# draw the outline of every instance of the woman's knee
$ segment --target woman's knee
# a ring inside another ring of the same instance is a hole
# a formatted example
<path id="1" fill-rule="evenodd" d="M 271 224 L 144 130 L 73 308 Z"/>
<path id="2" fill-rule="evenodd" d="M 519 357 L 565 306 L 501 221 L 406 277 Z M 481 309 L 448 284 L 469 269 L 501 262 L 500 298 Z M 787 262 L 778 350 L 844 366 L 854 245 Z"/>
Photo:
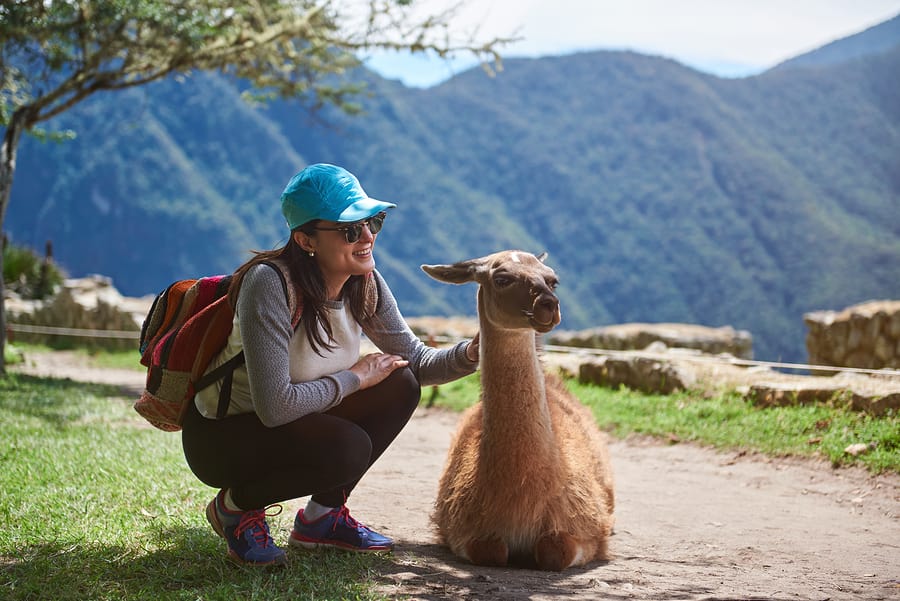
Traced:
<path id="1" fill-rule="evenodd" d="M 417 405 L 421 396 L 421 387 L 417 379 L 413 373 L 409 368 L 402 368 L 394 371 L 383 383 L 386 387 L 384 395 L 393 398 L 405 406 L 414 409 Z"/>

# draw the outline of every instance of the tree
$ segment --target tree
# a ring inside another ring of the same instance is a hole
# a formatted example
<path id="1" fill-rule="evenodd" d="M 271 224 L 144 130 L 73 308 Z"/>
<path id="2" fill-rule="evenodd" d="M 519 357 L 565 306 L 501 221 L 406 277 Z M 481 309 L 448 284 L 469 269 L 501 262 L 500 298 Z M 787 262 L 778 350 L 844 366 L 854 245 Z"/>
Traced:
<path id="1" fill-rule="evenodd" d="M 478 43 L 471 37 L 453 38 L 450 25 L 460 5 L 436 15 L 417 16 L 412 0 L 252 0 L 244 3 L 230 0 L 10 0 L 0 5 L 0 122 L 6 127 L 0 151 L 0 229 L 2 233 L 15 170 L 17 147 L 23 132 L 39 133 L 35 125 L 59 115 L 96 92 L 118 90 L 145 84 L 174 74 L 218 70 L 249 86 L 256 98 L 297 98 L 313 107 L 331 103 L 350 113 L 357 110 L 351 99 L 364 89 L 347 76 L 360 62 L 358 53 L 373 50 L 433 52 L 443 57 L 461 52 L 473 54 L 485 64 L 500 62 L 497 48 L 511 40 L 499 38 Z M 6 371 L 3 356 L 6 339 L 3 284 L 0 277 L 0 375 Z"/>

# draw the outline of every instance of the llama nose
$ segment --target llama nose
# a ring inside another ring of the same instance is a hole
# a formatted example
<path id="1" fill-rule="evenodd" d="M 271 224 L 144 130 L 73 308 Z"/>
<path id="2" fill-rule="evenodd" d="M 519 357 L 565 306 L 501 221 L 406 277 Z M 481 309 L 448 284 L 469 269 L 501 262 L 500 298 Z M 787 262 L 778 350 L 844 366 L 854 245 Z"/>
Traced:
<path id="1" fill-rule="evenodd" d="M 557 297 L 550 293 L 543 293 L 536 298 L 534 305 L 533 312 L 535 321 L 542 324 L 549 324 L 559 321 L 558 315 L 559 307 L 559 302 Z"/>

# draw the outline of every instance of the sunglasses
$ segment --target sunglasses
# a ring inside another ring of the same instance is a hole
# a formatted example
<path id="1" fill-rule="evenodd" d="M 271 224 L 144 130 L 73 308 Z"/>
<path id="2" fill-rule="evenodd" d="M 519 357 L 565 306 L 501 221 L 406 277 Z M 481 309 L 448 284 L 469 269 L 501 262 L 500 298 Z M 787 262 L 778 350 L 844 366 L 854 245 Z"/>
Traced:
<path id="1" fill-rule="evenodd" d="M 363 226 L 367 226 L 372 235 L 378 234 L 381 230 L 386 216 L 386 212 L 381 212 L 365 220 L 357 222 L 345 226 L 330 228 L 332 227 L 315 227 L 314 230 L 325 231 L 336 231 L 343 232 L 345 239 L 348 244 L 356 243 L 361 238 Z"/>

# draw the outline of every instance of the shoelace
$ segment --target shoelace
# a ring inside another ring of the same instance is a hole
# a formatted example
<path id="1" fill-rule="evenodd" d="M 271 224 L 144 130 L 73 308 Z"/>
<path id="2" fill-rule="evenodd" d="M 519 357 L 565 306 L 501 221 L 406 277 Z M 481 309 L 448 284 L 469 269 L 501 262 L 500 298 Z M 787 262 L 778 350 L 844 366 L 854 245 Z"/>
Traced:
<path id="1" fill-rule="evenodd" d="M 269 541 L 272 540 L 270 536 L 266 518 L 279 515 L 283 509 L 280 504 L 275 504 L 260 510 L 256 510 L 244 512 L 234 532 L 234 537 L 239 538 L 246 531 L 250 531 L 255 541 L 264 548 L 268 546 Z M 274 513 L 267 513 L 269 509 L 278 508 Z"/>
<path id="2" fill-rule="evenodd" d="M 346 524 L 352 528 L 359 529 L 357 528 L 368 529 L 365 525 L 361 524 L 350 515 L 349 508 L 344 504 L 337 513 L 337 515 L 332 527 L 332 531 L 336 531 L 340 519 L 343 518 Z"/>

